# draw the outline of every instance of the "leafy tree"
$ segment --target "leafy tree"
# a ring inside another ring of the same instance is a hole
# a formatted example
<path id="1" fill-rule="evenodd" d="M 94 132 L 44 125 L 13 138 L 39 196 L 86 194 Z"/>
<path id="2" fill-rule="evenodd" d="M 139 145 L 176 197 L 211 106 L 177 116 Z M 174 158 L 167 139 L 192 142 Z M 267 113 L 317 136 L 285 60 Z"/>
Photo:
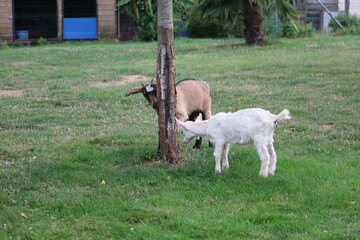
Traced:
<path id="1" fill-rule="evenodd" d="M 140 40 L 151 41 L 156 39 L 156 5 L 154 0 L 120 0 L 117 5 L 120 6 L 120 12 L 131 16 L 137 26 L 137 38 Z"/>
<path id="2" fill-rule="evenodd" d="M 264 28 L 263 23 L 264 19 L 263 14 L 263 9 L 276 9 L 282 15 L 286 17 L 297 16 L 302 15 L 294 8 L 295 0 L 199 0 L 199 4 L 197 6 L 191 13 L 195 16 L 199 16 L 205 21 L 209 21 L 215 19 L 227 25 L 237 23 L 240 17 L 242 17 L 245 28 L 244 29 L 244 35 L 247 44 L 251 45 L 254 44 L 260 44 L 264 42 Z"/>

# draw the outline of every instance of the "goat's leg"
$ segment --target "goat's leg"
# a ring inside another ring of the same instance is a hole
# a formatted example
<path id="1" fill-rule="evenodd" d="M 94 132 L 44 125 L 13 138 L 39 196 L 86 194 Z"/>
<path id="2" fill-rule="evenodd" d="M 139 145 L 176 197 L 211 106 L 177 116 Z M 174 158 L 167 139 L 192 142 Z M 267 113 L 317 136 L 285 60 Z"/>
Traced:
<path id="1" fill-rule="evenodd" d="M 257 151 L 259 156 L 260 156 L 261 163 L 261 167 L 259 175 L 265 177 L 269 176 L 268 175 L 269 168 L 270 156 L 267 149 L 266 145 L 259 145 L 257 146 L 256 147 Z"/>
<path id="2" fill-rule="evenodd" d="M 224 169 L 228 169 L 229 168 L 228 155 L 230 144 L 225 144 L 222 151 L 222 167 L 223 171 Z"/>
<path id="3" fill-rule="evenodd" d="M 202 113 L 204 113 L 203 119 L 205 120 L 209 120 L 207 119 L 211 118 L 212 115 L 211 111 L 211 107 L 210 107 Z M 209 147 L 213 147 L 214 146 L 209 140 Z"/>
<path id="4" fill-rule="evenodd" d="M 274 175 L 276 168 L 277 156 L 274 148 L 272 143 L 271 143 L 267 145 L 267 148 L 270 156 L 270 160 L 268 173 L 271 175 Z"/>
<path id="5" fill-rule="evenodd" d="M 202 148 L 201 147 L 202 142 L 202 138 L 201 137 L 197 137 L 195 142 L 195 146 L 194 144 L 193 148 L 198 149 Z"/>
<path id="6" fill-rule="evenodd" d="M 216 166 L 215 167 L 215 173 L 221 173 L 221 166 L 220 168 L 221 157 L 223 146 L 224 145 L 215 145 L 215 150 L 213 156 L 214 154 Z"/>

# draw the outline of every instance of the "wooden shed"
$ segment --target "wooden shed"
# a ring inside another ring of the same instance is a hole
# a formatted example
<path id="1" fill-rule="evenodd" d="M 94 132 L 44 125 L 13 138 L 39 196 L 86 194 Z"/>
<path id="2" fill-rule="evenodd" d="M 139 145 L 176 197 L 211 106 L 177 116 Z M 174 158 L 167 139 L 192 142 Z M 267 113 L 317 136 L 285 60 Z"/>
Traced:
<path id="1" fill-rule="evenodd" d="M 9 41 L 20 40 L 36 40 L 42 37 L 48 40 L 59 41 L 75 39 L 118 38 L 116 0 L 0 0 L 0 39 Z"/>
<path id="2" fill-rule="evenodd" d="M 327 14 L 321 6 L 316 0 L 296 0 L 296 8 L 304 15 L 303 20 L 307 23 L 312 23 L 314 27 L 318 30 L 323 30 L 325 26 L 324 25 L 324 20 L 327 16 Z M 339 0 L 321 0 L 321 1 L 327 9 L 335 15 L 338 14 L 339 10 Z"/>

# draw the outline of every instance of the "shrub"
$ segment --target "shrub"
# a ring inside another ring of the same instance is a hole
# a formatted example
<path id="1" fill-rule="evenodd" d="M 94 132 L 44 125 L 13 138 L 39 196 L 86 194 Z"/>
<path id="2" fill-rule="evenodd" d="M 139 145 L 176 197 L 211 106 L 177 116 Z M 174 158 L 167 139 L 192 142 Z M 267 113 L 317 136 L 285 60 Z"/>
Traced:
<path id="1" fill-rule="evenodd" d="M 136 21 L 137 29 L 137 36 L 139 40 L 144 41 L 152 41 L 156 40 L 157 35 L 157 31 L 156 16 L 152 16 L 145 12 L 143 16 L 141 16 L 141 18 Z"/>
<path id="2" fill-rule="evenodd" d="M 291 20 L 284 23 L 283 22 L 282 33 L 282 37 L 292 38 L 303 37 L 308 37 L 313 35 L 315 31 L 315 29 L 312 25 L 311 23 L 307 24 L 299 20 L 293 21 L 295 20 Z"/>
<path id="3" fill-rule="evenodd" d="M 23 43 L 21 42 L 13 42 L 11 46 L 12 48 L 16 48 L 23 47 Z"/>
<path id="4" fill-rule="evenodd" d="M 7 49 L 9 49 L 9 46 L 6 40 L 1 40 L 0 38 L 0 50 Z"/>
<path id="5" fill-rule="evenodd" d="M 235 22 L 231 24 L 227 24 L 227 23 L 223 21 L 219 21 L 218 19 L 207 19 L 205 20 L 195 15 L 190 16 L 188 27 L 190 37 L 201 38 L 208 38 L 215 37 L 213 38 L 236 37 L 241 37 L 243 30 L 243 23 L 241 18 L 238 18 Z"/>
<path id="6" fill-rule="evenodd" d="M 200 38 L 208 38 L 212 37 L 217 38 L 227 37 L 229 31 L 220 24 L 215 21 L 211 22 L 202 20 L 203 19 L 198 19 L 194 17 L 192 17 L 189 21 L 188 30 L 189 28 L 189 34 L 191 37 Z"/>
<path id="7" fill-rule="evenodd" d="M 40 37 L 37 41 L 37 45 L 42 46 L 42 45 L 46 45 L 47 43 L 47 39 L 46 39 L 42 37 Z"/>
<path id="8" fill-rule="evenodd" d="M 132 0 L 120 0 L 117 5 L 121 7 L 120 9 L 120 13 L 125 14 L 132 17 L 137 27 L 137 39 L 141 41 L 151 41 L 156 40 L 157 33 L 156 16 L 156 12 L 157 10 L 155 2 L 151 0 L 142 1 Z"/>
<path id="9" fill-rule="evenodd" d="M 338 22 L 345 28 L 344 32 L 346 33 L 355 34 L 360 34 L 360 18 L 356 16 L 352 15 L 344 14 L 346 13 L 342 13 L 335 17 Z M 332 19 L 329 24 L 329 26 L 333 28 L 336 31 L 340 30 L 340 28 L 334 20 Z"/>
<path id="10" fill-rule="evenodd" d="M 174 28 L 174 35 L 175 37 L 184 36 L 188 36 L 189 34 L 188 30 L 188 26 L 189 20 L 188 22 L 189 17 L 189 13 L 194 6 L 194 2 L 191 1 L 175 0 L 173 2 L 173 8 Z"/>

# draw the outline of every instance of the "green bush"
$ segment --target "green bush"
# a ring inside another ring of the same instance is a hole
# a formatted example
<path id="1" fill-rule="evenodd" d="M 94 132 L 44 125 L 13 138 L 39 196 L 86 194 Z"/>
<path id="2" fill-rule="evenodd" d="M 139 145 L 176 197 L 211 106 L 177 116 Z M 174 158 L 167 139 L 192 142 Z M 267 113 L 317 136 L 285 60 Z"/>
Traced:
<path id="1" fill-rule="evenodd" d="M 214 21 L 211 22 L 200 19 L 193 17 L 189 20 L 188 30 L 189 28 L 189 34 L 191 37 L 200 38 L 208 38 L 212 37 L 217 38 L 227 37 L 229 31 L 220 24 Z"/>
<path id="2" fill-rule="evenodd" d="M 344 32 L 346 33 L 355 34 L 360 34 L 360 18 L 356 16 L 352 15 L 347 15 L 349 14 L 342 13 L 335 17 L 338 22 L 345 28 Z M 329 26 L 333 28 L 336 31 L 340 30 L 340 28 L 334 20 L 331 20 L 329 24 Z"/>
<path id="3" fill-rule="evenodd" d="M 216 19 L 211 19 L 213 20 L 207 19 L 205 20 L 200 18 L 195 15 L 191 15 L 189 21 L 188 28 L 190 37 L 199 38 L 209 38 L 213 37 L 215 38 L 238 37 L 242 36 L 244 26 L 241 18 L 237 19 L 236 23 L 230 24 L 226 24 L 226 22 L 223 22 Z"/>
<path id="4" fill-rule="evenodd" d="M 151 16 L 146 12 L 145 13 L 141 18 L 136 21 L 137 29 L 137 38 L 142 41 L 152 41 L 156 40 L 157 34 L 157 30 L 156 17 L 155 15 Z"/>
<path id="5" fill-rule="evenodd" d="M 360 28 L 360 18 L 359 18 L 356 16 L 352 15 L 348 15 L 344 13 L 342 13 L 335 17 L 335 18 L 340 24 L 346 28 Z M 339 28 L 339 27 L 333 19 L 332 19 L 329 24 L 329 26 L 335 29 Z"/>
<path id="6" fill-rule="evenodd" d="M 174 36 L 177 37 L 188 36 L 189 33 L 188 28 L 188 21 L 179 19 L 174 19 Z"/>
<path id="7" fill-rule="evenodd" d="M 310 22 L 308 25 L 303 22 L 298 20 L 294 21 L 295 20 L 289 20 L 291 21 L 284 22 L 282 28 L 282 37 L 293 38 L 303 37 L 307 37 L 311 36 L 315 33 L 315 29 Z"/>
<path id="8" fill-rule="evenodd" d="M 23 43 L 21 42 L 13 42 L 11 46 L 12 48 L 16 48 L 23 47 Z"/>
<path id="9" fill-rule="evenodd" d="M 47 44 L 47 39 L 42 37 L 40 37 L 37 41 L 37 45 L 42 46 Z"/>
<path id="10" fill-rule="evenodd" d="M 117 4 L 117 6 L 120 6 L 120 13 L 128 15 L 132 17 L 137 27 L 137 39 L 141 41 L 151 41 L 156 40 L 157 32 L 156 16 L 157 8 L 155 3 L 151 0 L 142 1 L 132 0 L 120 0 Z"/>
<path id="11" fill-rule="evenodd" d="M 9 49 L 9 46 L 6 40 L 1 40 L 0 38 L 0 50 L 7 49 Z"/>

